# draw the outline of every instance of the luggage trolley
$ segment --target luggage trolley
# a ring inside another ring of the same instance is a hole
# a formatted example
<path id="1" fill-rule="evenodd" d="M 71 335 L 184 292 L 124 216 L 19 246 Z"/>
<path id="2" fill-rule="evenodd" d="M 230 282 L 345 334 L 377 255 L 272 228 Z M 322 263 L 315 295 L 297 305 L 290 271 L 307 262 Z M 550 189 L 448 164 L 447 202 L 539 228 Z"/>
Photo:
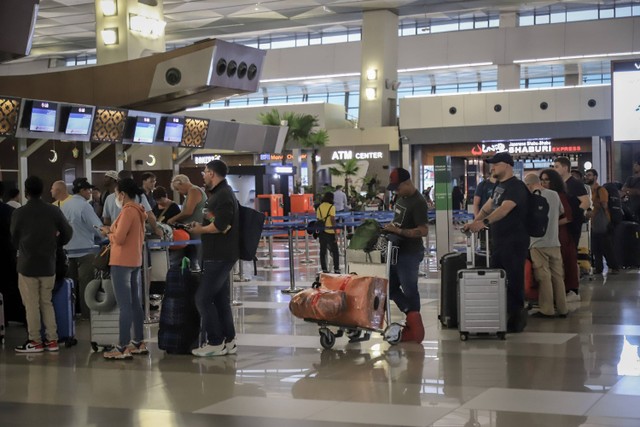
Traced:
<path id="1" fill-rule="evenodd" d="M 403 326 L 402 324 L 395 322 L 391 322 L 391 302 L 389 296 L 389 281 L 391 264 L 397 262 L 398 248 L 389 234 L 387 239 L 386 254 L 386 273 L 387 285 L 384 294 L 378 295 L 380 299 L 384 298 L 384 302 L 380 301 L 378 303 L 384 303 L 384 314 L 383 321 L 379 328 L 372 328 L 355 325 L 336 324 L 330 321 L 304 318 L 304 320 L 312 323 L 316 323 L 319 327 L 320 343 L 324 349 L 331 349 L 334 345 L 336 339 L 345 335 L 349 338 L 350 342 L 359 342 L 369 340 L 372 331 L 382 334 L 384 340 L 390 344 L 394 345 L 400 342 Z M 337 331 L 333 332 L 330 327 L 336 327 Z"/>

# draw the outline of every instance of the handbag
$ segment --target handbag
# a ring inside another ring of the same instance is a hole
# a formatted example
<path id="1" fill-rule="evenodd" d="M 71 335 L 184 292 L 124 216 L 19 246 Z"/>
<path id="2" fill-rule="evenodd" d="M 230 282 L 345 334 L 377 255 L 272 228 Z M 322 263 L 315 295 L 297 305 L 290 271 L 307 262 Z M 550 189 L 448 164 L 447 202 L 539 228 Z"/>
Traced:
<path id="1" fill-rule="evenodd" d="M 596 211 L 596 215 L 591 219 L 591 226 L 593 234 L 607 234 L 609 227 L 609 220 L 604 209 L 601 208 Z"/>
<path id="2" fill-rule="evenodd" d="M 93 264 L 96 270 L 101 271 L 108 271 L 109 269 L 110 254 L 111 246 L 109 243 L 108 245 L 104 246 L 98 254 L 94 259 Z"/>
<path id="3" fill-rule="evenodd" d="M 313 220 L 308 223 L 306 229 L 307 234 L 311 235 L 315 239 L 319 238 L 320 233 L 324 231 L 327 218 L 330 216 L 331 207 L 333 207 L 333 203 L 329 208 L 326 216 L 321 220 Z"/>

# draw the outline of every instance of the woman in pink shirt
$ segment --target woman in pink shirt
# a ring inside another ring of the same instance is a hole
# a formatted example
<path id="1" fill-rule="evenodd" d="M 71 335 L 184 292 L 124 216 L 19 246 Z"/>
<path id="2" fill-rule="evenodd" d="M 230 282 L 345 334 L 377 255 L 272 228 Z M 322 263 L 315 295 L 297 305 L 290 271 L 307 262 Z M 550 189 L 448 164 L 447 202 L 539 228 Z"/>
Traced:
<path id="1" fill-rule="evenodd" d="M 115 192 L 116 198 L 116 205 L 122 209 L 112 226 L 103 228 L 111 243 L 110 264 L 111 277 L 119 310 L 119 343 L 103 354 L 106 359 L 131 359 L 133 354 L 147 354 L 148 350 L 143 340 L 143 327 L 144 315 L 141 300 L 140 266 L 142 265 L 142 251 L 144 236 L 144 224 L 147 216 L 142 206 L 134 200 L 143 192 L 132 179 L 127 178 L 118 181 Z M 133 340 L 131 340 L 131 329 L 133 323 Z"/>

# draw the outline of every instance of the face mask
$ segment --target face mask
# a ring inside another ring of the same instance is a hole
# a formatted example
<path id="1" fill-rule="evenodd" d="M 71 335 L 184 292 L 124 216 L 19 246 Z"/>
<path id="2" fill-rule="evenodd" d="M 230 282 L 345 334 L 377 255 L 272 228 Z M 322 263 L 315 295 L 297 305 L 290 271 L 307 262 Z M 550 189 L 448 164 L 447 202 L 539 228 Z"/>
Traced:
<path id="1" fill-rule="evenodd" d="M 117 197 L 116 196 L 115 203 L 118 209 L 122 209 L 123 208 L 123 204 L 121 199 Z"/>

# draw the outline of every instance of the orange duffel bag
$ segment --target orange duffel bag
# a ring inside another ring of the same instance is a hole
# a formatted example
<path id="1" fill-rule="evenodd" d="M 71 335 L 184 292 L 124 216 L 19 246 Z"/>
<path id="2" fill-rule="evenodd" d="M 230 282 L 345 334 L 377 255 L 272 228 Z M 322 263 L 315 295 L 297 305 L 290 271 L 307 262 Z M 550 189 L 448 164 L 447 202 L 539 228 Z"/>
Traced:
<path id="1" fill-rule="evenodd" d="M 335 291 L 319 288 L 311 288 L 302 291 L 294 295 L 290 301 L 289 308 L 293 315 L 299 318 L 306 319 L 333 321 L 338 315 L 346 310 L 347 305 L 345 292 L 339 290 Z"/>
<path id="2" fill-rule="evenodd" d="M 331 290 L 341 290 L 345 292 L 346 296 L 347 309 L 335 318 L 335 323 L 342 326 L 352 326 L 370 329 L 382 329 L 384 321 L 386 299 L 387 295 L 387 279 L 370 276 L 346 275 L 341 275 L 322 273 L 320 275 L 320 282 L 321 288 L 325 288 Z"/>

